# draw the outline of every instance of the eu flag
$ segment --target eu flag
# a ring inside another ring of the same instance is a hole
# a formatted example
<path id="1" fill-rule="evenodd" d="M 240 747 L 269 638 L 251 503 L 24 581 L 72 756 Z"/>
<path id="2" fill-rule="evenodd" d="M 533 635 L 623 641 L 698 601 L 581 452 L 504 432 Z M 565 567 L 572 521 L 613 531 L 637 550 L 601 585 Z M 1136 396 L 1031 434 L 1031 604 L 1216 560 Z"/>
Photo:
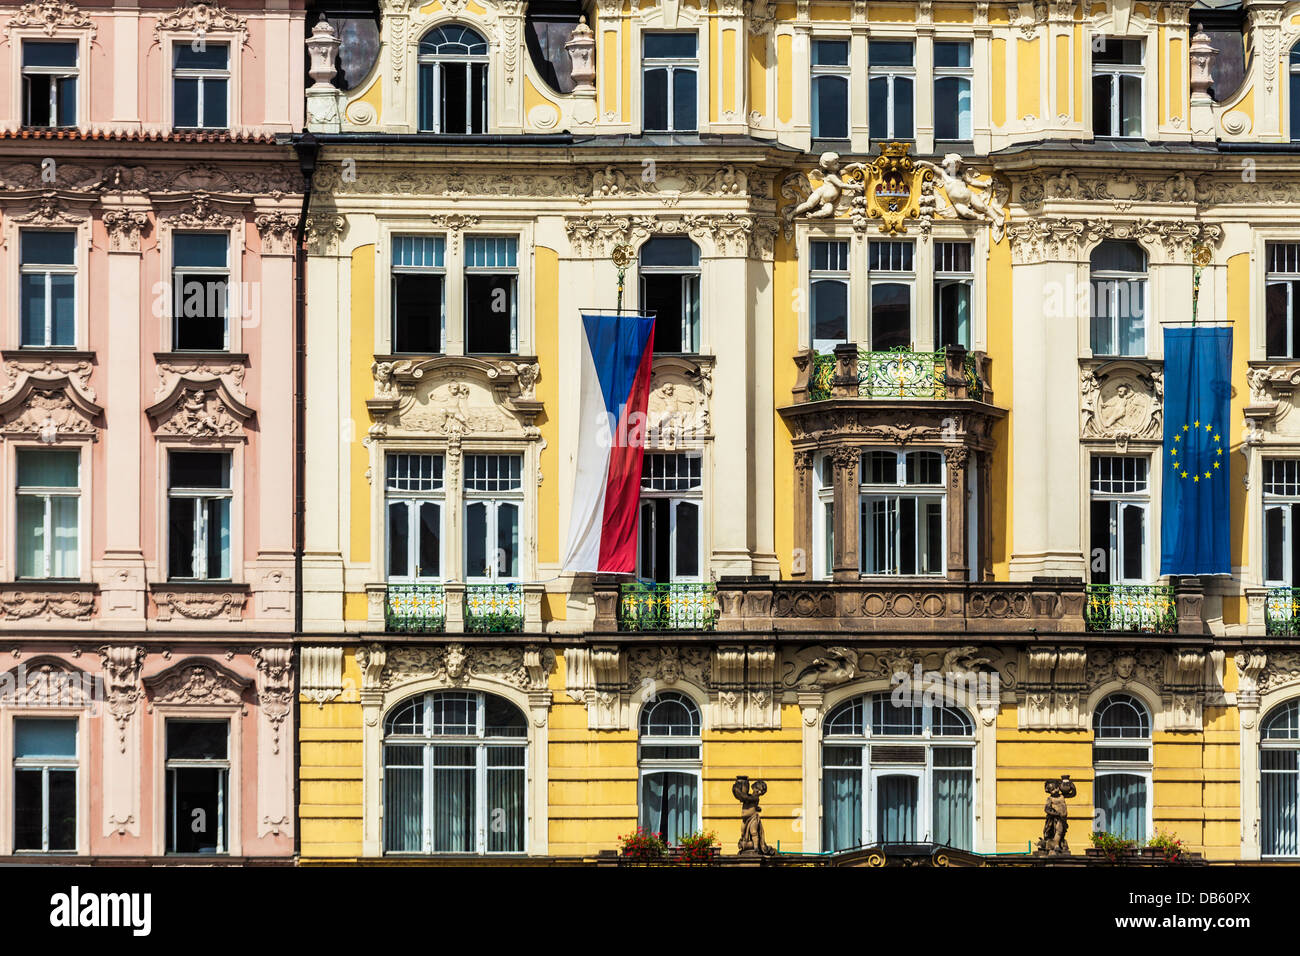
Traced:
<path id="1" fill-rule="evenodd" d="M 1229 426 L 1231 383 L 1231 329 L 1219 327 L 1164 329 L 1165 385 L 1161 543 L 1161 575 L 1209 575 L 1230 573 L 1229 530 Z"/>

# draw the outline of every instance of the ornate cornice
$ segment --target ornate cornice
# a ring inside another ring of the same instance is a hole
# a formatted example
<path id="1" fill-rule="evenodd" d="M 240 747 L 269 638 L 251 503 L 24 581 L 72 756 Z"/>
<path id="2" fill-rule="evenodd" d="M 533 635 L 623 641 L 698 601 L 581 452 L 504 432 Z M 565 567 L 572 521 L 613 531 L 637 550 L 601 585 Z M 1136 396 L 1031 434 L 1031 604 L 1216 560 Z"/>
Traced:
<path id="1" fill-rule="evenodd" d="M 159 704 L 176 705 L 243 705 L 245 695 L 253 682 L 204 657 L 190 657 L 177 663 L 161 673 L 143 678 L 143 682 L 148 694 L 150 711 Z"/>
<path id="2" fill-rule="evenodd" d="M 16 14 L 10 17 L 4 28 L 4 35 L 8 38 L 13 28 L 37 27 L 47 36 L 53 37 L 58 32 L 72 29 L 87 30 L 92 40 L 98 31 L 92 19 L 77 4 L 60 0 L 40 0 L 22 5 Z"/>
<path id="3" fill-rule="evenodd" d="M 144 410 L 154 423 L 156 435 L 183 438 L 196 443 L 229 439 L 243 440 L 246 436 L 245 427 L 254 414 L 253 410 L 242 403 L 230 390 L 223 379 L 206 376 L 202 378 L 187 373 L 176 378 L 171 391 L 166 397 Z"/>
<path id="4" fill-rule="evenodd" d="M 102 421 L 103 409 L 84 394 L 78 380 L 64 372 L 55 377 L 25 374 L 0 405 L 0 435 L 34 437 L 45 443 L 54 443 L 66 436 L 98 436 L 98 422 Z"/>
<path id="5" fill-rule="evenodd" d="M 179 7 L 171 13 L 160 16 L 154 28 L 155 43 L 160 43 L 164 34 L 172 33 L 191 34 L 201 37 L 214 33 L 236 35 L 245 46 L 248 42 L 248 26 L 246 18 L 236 15 L 226 8 L 218 5 L 209 5 L 201 2 Z"/>
<path id="6" fill-rule="evenodd" d="M 1051 261 L 1082 261 L 1088 247 L 1105 239 L 1122 239 L 1135 240 L 1171 260 L 1190 262 L 1194 248 L 1199 244 L 1218 245 L 1223 236 L 1223 228 L 1216 224 L 1184 219 L 1168 220 L 1138 219 L 1088 219 L 1055 216 L 1019 221 L 1008 229 L 1014 264 L 1024 264 Z"/>

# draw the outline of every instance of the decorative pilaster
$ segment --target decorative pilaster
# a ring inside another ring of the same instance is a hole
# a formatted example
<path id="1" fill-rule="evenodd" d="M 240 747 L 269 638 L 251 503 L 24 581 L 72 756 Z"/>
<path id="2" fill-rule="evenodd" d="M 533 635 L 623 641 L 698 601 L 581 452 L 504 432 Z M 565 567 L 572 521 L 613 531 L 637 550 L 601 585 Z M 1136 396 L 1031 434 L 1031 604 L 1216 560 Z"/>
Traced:
<path id="1" fill-rule="evenodd" d="M 98 650 L 105 673 L 105 704 L 111 720 L 102 720 L 103 783 L 101 795 L 103 810 L 103 836 L 140 836 L 140 734 L 136 715 L 142 692 L 140 675 L 145 653 L 142 647 L 133 645 L 104 645 Z"/>
<path id="2" fill-rule="evenodd" d="M 260 717 L 258 721 L 258 764 L 257 837 L 289 835 L 292 831 L 293 753 L 292 743 L 294 730 L 290 717 L 294 698 L 294 680 L 292 666 L 292 648 L 287 645 L 254 649 L 252 657 L 257 661 L 257 688 Z"/>
<path id="3" fill-rule="evenodd" d="M 854 581 L 860 578 L 860 567 L 857 511 L 856 504 L 858 499 L 860 448 L 842 445 L 831 454 L 834 465 L 834 542 L 832 575 L 834 580 Z"/>

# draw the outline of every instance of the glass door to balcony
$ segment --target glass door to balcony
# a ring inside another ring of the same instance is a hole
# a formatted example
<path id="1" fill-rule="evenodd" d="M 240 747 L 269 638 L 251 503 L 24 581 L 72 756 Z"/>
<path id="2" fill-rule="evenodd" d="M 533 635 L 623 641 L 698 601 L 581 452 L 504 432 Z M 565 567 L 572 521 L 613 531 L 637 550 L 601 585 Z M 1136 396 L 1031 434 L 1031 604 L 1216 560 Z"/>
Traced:
<path id="1" fill-rule="evenodd" d="M 871 789 L 875 810 L 872 819 L 874 830 L 869 836 L 868 843 L 914 843 L 920 840 L 920 821 L 925 818 L 923 802 L 922 770 L 891 769 L 871 770 Z"/>

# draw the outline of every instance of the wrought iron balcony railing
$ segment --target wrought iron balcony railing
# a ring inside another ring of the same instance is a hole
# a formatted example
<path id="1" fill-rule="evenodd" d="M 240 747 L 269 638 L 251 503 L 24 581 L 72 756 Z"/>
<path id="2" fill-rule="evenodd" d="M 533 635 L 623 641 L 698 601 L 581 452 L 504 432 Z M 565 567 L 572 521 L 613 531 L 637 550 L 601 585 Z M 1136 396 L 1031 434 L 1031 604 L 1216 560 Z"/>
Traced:
<path id="1" fill-rule="evenodd" d="M 717 618 L 716 586 L 711 582 L 689 583 L 662 583 L 628 582 L 619 587 L 618 628 L 625 631 L 694 630 L 714 630 Z"/>
<path id="2" fill-rule="evenodd" d="M 385 627 L 387 631 L 407 633 L 440 633 L 445 630 L 447 607 L 444 587 L 440 584 L 389 584 L 386 589 L 385 604 Z"/>
<path id="3" fill-rule="evenodd" d="M 479 633 L 512 633 L 524 631 L 524 599 L 522 585 L 515 583 L 503 584 L 469 584 L 465 590 L 465 631 Z"/>
<path id="4" fill-rule="evenodd" d="M 1268 589 L 1265 607 L 1265 631 L 1266 635 L 1289 636 L 1300 636 L 1300 588 L 1281 587 Z"/>
<path id="5" fill-rule="evenodd" d="M 856 397 L 880 400 L 921 400 L 968 399 L 984 402 L 988 393 L 988 359 L 984 354 L 953 348 L 930 352 L 920 352 L 907 349 L 872 351 L 852 346 L 839 346 L 834 354 L 804 353 L 797 360 L 806 370 L 807 401 L 820 401 L 837 397 Z"/>
<path id="6" fill-rule="evenodd" d="M 1178 631 L 1178 618 L 1174 587 L 1170 585 L 1120 585 L 1097 584 L 1088 586 L 1085 617 L 1089 631 L 1138 631 L 1156 633 L 1174 633 Z"/>

